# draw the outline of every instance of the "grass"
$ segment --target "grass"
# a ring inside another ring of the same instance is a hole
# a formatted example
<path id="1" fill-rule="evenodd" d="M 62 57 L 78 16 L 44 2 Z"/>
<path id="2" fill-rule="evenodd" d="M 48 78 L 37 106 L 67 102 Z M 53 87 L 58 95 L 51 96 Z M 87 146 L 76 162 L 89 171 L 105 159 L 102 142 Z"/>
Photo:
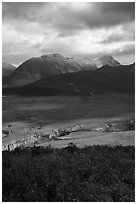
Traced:
<path id="1" fill-rule="evenodd" d="M 71 201 L 92 202 L 106 202 L 110 201 L 125 202 L 134 202 L 135 198 L 135 148 L 132 146 L 117 146 L 113 147 L 107 146 L 91 146 L 79 149 L 74 145 L 72 144 L 67 147 L 62 149 L 52 149 L 50 146 L 46 148 L 41 147 L 37 147 L 22 149 L 17 149 L 12 152 L 3 152 L 2 157 L 3 157 L 2 172 L 2 199 L 6 202 L 25 202 L 29 201 L 34 202 L 48 202 L 52 201 L 65 202 Z"/>
<path id="2" fill-rule="evenodd" d="M 128 116 L 132 115 L 131 118 L 132 120 L 134 118 L 135 106 L 135 99 L 134 95 L 123 94 L 119 94 L 109 95 L 96 95 L 92 97 L 84 97 L 86 98 L 78 97 L 59 96 L 49 97 L 25 97 L 15 96 L 17 97 L 11 96 L 3 99 L 3 122 L 23 121 L 31 123 L 41 123 L 38 125 L 52 124 L 52 123 L 75 120 L 80 119 L 84 119 L 82 120 L 88 119 L 92 120 L 97 119 L 105 119 L 117 117 L 119 118 L 124 116 L 124 120 Z"/>

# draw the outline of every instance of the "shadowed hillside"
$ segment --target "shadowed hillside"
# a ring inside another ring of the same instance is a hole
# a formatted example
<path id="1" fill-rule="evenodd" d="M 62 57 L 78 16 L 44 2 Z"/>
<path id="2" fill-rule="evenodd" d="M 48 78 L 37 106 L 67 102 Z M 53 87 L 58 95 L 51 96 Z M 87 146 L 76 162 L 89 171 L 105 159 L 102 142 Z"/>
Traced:
<path id="1" fill-rule="evenodd" d="M 23 63 L 16 69 L 14 73 L 13 72 L 5 83 L 2 84 L 5 86 L 19 86 L 29 84 L 34 82 L 45 77 L 47 77 L 61 74 L 70 73 L 88 70 L 90 71 L 95 70 L 104 65 L 114 66 L 118 66 L 121 64 L 112 57 L 110 56 L 104 56 L 96 60 L 93 60 L 89 58 L 81 58 L 65 57 L 59 54 L 48 54 L 40 57 L 36 57 L 29 59 Z"/>
<path id="2" fill-rule="evenodd" d="M 2 64 L 2 77 L 10 75 L 14 70 L 15 72 L 16 67 L 11 64 L 4 62 Z"/>
<path id="3" fill-rule="evenodd" d="M 90 70 L 97 69 L 97 67 L 93 61 L 89 59 L 84 59 L 78 60 L 76 59 L 63 57 L 62 55 L 58 54 L 47 54 L 49 55 L 44 55 L 40 57 L 38 57 L 32 58 L 26 61 L 18 67 L 16 71 L 12 74 L 11 75 L 8 81 L 8 85 L 12 86 L 16 86 L 28 84 L 38 80 L 44 77 L 46 77 L 61 74 L 71 72 L 77 72 L 81 70 L 90 69 Z"/>
<path id="4" fill-rule="evenodd" d="M 16 67 L 11 64 L 4 62 L 2 64 L 2 84 L 6 84 L 9 80 L 11 78 L 9 76 L 15 71 Z"/>
<path id="5" fill-rule="evenodd" d="M 135 87 L 135 64 L 131 64 L 133 65 L 123 66 L 118 66 L 114 67 L 108 66 L 104 66 L 99 69 L 90 71 L 81 71 L 73 73 L 59 74 L 61 75 L 47 77 L 29 85 L 17 87 L 3 89 L 3 94 L 9 93 L 20 94 L 41 95 L 66 95 L 70 94 L 75 95 L 91 95 L 99 93 L 109 93 L 113 92 L 128 93 L 134 93 Z"/>

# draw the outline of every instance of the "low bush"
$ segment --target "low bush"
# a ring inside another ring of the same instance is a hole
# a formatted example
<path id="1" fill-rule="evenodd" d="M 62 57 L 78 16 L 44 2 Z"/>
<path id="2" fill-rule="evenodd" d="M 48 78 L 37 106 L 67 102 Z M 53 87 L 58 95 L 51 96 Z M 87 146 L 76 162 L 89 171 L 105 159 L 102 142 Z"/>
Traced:
<path id="1" fill-rule="evenodd" d="M 110 201 L 125 202 L 135 201 L 135 148 L 132 146 L 118 146 L 114 147 L 104 146 L 91 146 L 79 149 L 74 145 L 70 145 L 66 148 L 60 149 L 53 149 L 50 145 L 46 148 L 40 147 L 27 148 L 22 150 L 18 149 L 11 152 L 7 151 L 2 153 L 2 198 L 3 202 L 51 202 L 49 201 L 58 202 L 78 201 L 85 202 L 106 202 Z"/>

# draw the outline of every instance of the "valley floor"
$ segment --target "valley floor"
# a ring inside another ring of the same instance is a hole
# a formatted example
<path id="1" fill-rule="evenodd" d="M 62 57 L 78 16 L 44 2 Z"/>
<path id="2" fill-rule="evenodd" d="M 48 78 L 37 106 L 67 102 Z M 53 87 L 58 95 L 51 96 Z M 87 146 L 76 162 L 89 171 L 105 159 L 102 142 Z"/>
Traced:
<path id="1" fill-rule="evenodd" d="M 94 128 L 98 128 L 103 126 L 110 122 L 134 120 L 134 114 L 135 110 L 134 105 L 135 99 L 133 95 L 123 94 L 108 94 L 106 95 L 98 95 L 87 97 L 80 97 L 58 96 L 49 97 L 45 96 L 41 97 L 23 97 L 12 95 L 10 95 L 3 97 L 3 129 L 11 131 L 6 137 L 3 137 L 3 145 L 10 143 L 14 141 L 19 140 L 35 133 L 44 134 L 53 130 L 58 129 L 62 129 L 71 128 L 76 125 L 84 125 L 84 130 L 78 132 L 72 133 L 56 141 L 52 141 L 47 138 L 42 139 L 35 145 L 42 145 L 46 146 L 50 144 L 55 147 L 63 147 L 68 145 L 68 143 L 72 142 L 76 144 L 80 147 L 87 145 L 102 144 L 116 145 L 120 144 L 125 145 L 134 145 L 134 137 L 135 139 L 134 131 L 104 132 L 97 132 L 93 131 Z"/>
<path id="2" fill-rule="evenodd" d="M 3 147 L 9 147 L 9 144 L 19 144 L 18 142 L 35 135 L 42 136 L 37 141 L 25 144 L 25 148 L 17 148 L 13 151 L 3 151 L 2 156 L 2 202 L 75 202 L 134 202 L 135 198 L 135 143 L 134 118 L 135 107 L 134 105 L 135 99 L 133 95 L 116 95 L 97 95 L 89 97 L 48 97 L 22 97 L 10 95 L 3 97 Z M 78 130 L 71 132 L 67 135 L 59 137 L 57 140 L 50 139 L 46 134 L 56 130 Z M 115 131 L 104 131 L 108 124 L 115 124 L 111 128 Z"/>

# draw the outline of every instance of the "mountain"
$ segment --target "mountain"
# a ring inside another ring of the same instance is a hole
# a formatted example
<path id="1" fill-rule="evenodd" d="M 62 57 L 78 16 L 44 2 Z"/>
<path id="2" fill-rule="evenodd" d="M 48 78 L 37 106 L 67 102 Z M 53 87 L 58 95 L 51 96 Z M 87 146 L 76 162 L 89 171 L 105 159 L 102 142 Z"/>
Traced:
<path id="1" fill-rule="evenodd" d="M 4 62 L 2 62 L 2 76 L 6 76 L 10 75 L 14 70 L 15 72 L 16 67 L 8 63 Z"/>
<path id="2" fill-rule="evenodd" d="M 103 66 L 99 69 L 93 70 L 86 70 L 77 72 L 69 73 L 62 74 L 54 76 L 50 76 L 39 80 L 31 84 L 23 86 L 4 89 L 3 88 L 3 93 L 6 94 L 10 93 L 24 95 L 28 95 L 26 94 L 33 95 L 81 95 L 88 96 L 101 93 L 101 94 L 108 93 L 130 93 L 134 94 L 135 88 L 135 75 L 133 70 L 135 69 L 135 64 L 131 64 L 133 65 L 126 65 L 128 66 L 121 65 L 113 67 L 108 65 Z"/>
<path id="3" fill-rule="evenodd" d="M 130 70 L 133 75 L 135 75 L 135 63 L 134 63 L 130 65 L 129 66 Z"/>
<path id="4" fill-rule="evenodd" d="M 65 57 L 59 54 L 48 54 L 40 57 L 37 57 L 29 59 L 20 65 L 10 76 L 8 83 L 9 86 L 19 86 L 32 83 L 42 78 L 55 75 L 67 73 L 72 72 L 77 72 L 83 70 L 93 70 L 97 69 L 97 67 L 95 63 L 90 59 L 77 59 Z"/>
<path id="5" fill-rule="evenodd" d="M 16 67 L 8 63 L 4 62 L 2 62 L 2 86 L 5 84 L 7 84 L 10 78 L 9 75 L 10 77 L 10 73 L 11 74 L 15 71 Z"/>
<path id="6" fill-rule="evenodd" d="M 95 60 L 96 66 L 99 68 L 103 66 L 108 65 L 112 67 L 116 66 L 120 66 L 121 64 L 111 56 L 107 55 L 106 55 L 104 56 L 103 56 Z"/>
<path id="7" fill-rule="evenodd" d="M 96 70 L 97 68 L 95 61 L 89 58 L 67 58 L 71 60 L 70 61 L 76 66 L 79 67 L 80 70 L 78 71 L 89 70 Z"/>

